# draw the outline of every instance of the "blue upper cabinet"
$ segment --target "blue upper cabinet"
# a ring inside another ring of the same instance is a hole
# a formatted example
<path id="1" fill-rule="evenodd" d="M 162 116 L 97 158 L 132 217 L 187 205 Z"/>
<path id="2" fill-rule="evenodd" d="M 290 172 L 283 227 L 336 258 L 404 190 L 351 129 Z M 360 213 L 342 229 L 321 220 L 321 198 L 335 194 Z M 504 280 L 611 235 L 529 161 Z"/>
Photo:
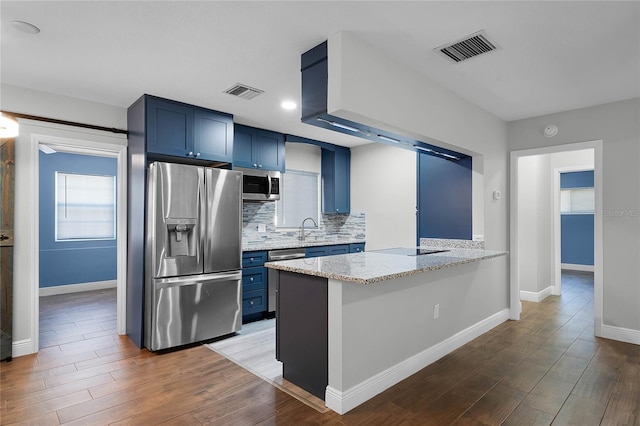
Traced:
<path id="1" fill-rule="evenodd" d="M 196 157 L 203 159 L 222 161 L 231 163 L 233 159 L 233 123 L 231 118 L 225 115 L 220 114 L 210 110 L 196 109 L 194 115 L 195 124 L 194 141 L 194 150 Z"/>
<path id="2" fill-rule="evenodd" d="M 322 212 L 326 214 L 345 213 L 350 213 L 350 149 L 335 146 L 335 149 L 322 149 L 321 161 L 322 181 Z"/>
<path id="3" fill-rule="evenodd" d="M 145 95 L 146 105 L 146 152 L 162 155 L 212 161 L 231 162 L 233 157 L 233 120 L 231 115 L 153 96 Z"/>
<path id="4" fill-rule="evenodd" d="M 235 125 L 234 136 L 234 148 L 233 163 L 234 167 L 256 168 L 268 170 L 285 171 L 285 143 L 283 134 L 266 130 L 240 125 Z"/>

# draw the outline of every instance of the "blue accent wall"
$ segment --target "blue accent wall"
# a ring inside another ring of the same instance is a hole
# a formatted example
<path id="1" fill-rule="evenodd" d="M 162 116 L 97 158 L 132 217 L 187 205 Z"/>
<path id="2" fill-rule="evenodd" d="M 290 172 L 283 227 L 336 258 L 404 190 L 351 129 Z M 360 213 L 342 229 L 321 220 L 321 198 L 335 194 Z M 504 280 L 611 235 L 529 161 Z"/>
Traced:
<path id="1" fill-rule="evenodd" d="M 561 189 L 576 188 L 590 188 L 594 187 L 594 170 L 587 170 L 589 171 L 570 172 L 560 173 L 560 185 Z"/>
<path id="2" fill-rule="evenodd" d="M 459 155 L 462 157 L 458 162 L 436 156 L 420 153 L 418 157 L 418 207 L 419 211 L 418 224 L 418 242 L 420 238 L 472 239 L 472 157 Z"/>
<path id="3" fill-rule="evenodd" d="M 62 153 L 46 154 L 39 152 L 40 163 L 39 174 L 39 237 L 40 249 L 39 253 L 40 287 L 45 287 L 112 280 L 116 280 L 117 266 L 117 240 L 73 241 L 55 242 L 55 171 L 63 172 L 117 176 L 117 159 L 101 157 Z"/>
<path id="4" fill-rule="evenodd" d="M 594 265 L 594 214 L 561 214 L 561 262 L 567 264 L 587 265 L 591 266 Z M 560 183 L 561 189 L 580 188 L 587 188 L 594 187 L 594 172 L 592 171 L 568 172 L 560 174 Z"/>

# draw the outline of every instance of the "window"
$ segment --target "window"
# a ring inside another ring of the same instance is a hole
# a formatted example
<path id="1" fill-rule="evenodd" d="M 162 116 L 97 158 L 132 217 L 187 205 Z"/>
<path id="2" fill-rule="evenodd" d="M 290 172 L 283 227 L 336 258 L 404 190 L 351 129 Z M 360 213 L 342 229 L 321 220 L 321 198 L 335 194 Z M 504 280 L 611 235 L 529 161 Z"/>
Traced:
<path id="1" fill-rule="evenodd" d="M 300 227 L 303 220 L 308 217 L 313 218 L 318 224 L 319 202 L 319 174 L 314 172 L 310 172 L 294 170 L 287 170 L 282 176 L 282 188 L 281 199 L 276 202 L 276 226 L 294 228 Z"/>
<path id="2" fill-rule="evenodd" d="M 581 214 L 586 214 L 594 213 L 595 207 L 595 201 L 594 188 L 574 188 L 570 189 L 562 189 L 560 192 L 561 199 L 560 204 L 561 213 L 566 214 L 576 213 Z"/>
<path id="3" fill-rule="evenodd" d="M 115 176 L 104 176 L 55 172 L 56 185 L 55 204 L 56 241 L 75 240 L 114 239 L 116 234 L 115 221 L 116 214 L 115 207 L 116 201 Z"/>

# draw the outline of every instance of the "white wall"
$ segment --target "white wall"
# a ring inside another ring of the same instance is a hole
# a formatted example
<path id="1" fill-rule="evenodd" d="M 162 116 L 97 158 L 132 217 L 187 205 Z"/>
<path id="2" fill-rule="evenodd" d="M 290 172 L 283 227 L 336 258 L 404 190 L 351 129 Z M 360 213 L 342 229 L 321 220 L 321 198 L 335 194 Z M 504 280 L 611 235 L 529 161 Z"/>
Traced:
<path id="1" fill-rule="evenodd" d="M 518 199 L 518 205 L 519 219 L 518 223 L 519 251 L 519 279 L 521 291 L 538 293 L 553 285 L 552 260 L 549 250 L 552 246 L 553 238 L 551 225 L 552 221 L 551 196 L 551 188 L 550 155 L 537 155 L 520 158 L 518 164 L 518 194 L 522 195 Z"/>
<path id="2" fill-rule="evenodd" d="M 603 275 L 603 323 L 613 333 L 625 333 L 640 343 L 640 271 L 638 267 L 640 259 L 640 153 L 640 98 L 511 122 L 508 126 L 509 147 L 512 151 L 603 139 L 603 164 L 602 169 L 603 189 L 603 248 L 604 254 Z M 542 130 L 550 123 L 558 126 L 558 134 L 552 138 L 543 137 Z"/>
<path id="3" fill-rule="evenodd" d="M 366 125 L 378 127 L 421 140 L 481 158 L 483 171 L 482 188 L 474 192 L 474 233 L 483 233 L 488 249 L 506 249 L 508 232 L 507 159 L 507 127 L 505 122 L 453 93 L 429 81 L 422 75 L 398 65 L 395 60 L 386 57 L 360 41 L 352 33 L 340 32 L 329 37 L 328 49 L 329 65 L 329 79 L 328 112 Z M 382 235 L 385 231 L 375 231 L 380 228 L 398 226 L 400 221 L 377 220 L 371 217 L 369 211 L 378 208 L 380 194 L 356 201 L 356 208 L 367 213 L 367 240 L 373 232 Z M 366 162 L 357 157 L 369 154 L 368 147 L 352 150 L 352 179 L 360 183 L 367 177 L 358 175 L 365 169 L 357 165 Z M 400 163 L 380 163 L 389 179 L 406 175 L 405 167 L 415 170 L 415 161 L 411 165 L 404 161 Z M 503 195 L 501 200 L 492 200 L 492 190 L 500 190 Z M 387 208 L 400 213 L 400 208 L 389 204 Z M 405 185 L 405 181 L 394 181 L 391 186 Z M 477 223 L 478 215 L 485 217 L 483 223 Z M 406 200 L 402 205 L 403 210 L 408 204 Z M 415 206 L 415 195 L 411 206 Z M 352 195 L 356 192 L 352 185 Z"/>
<path id="4" fill-rule="evenodd" d="M 287 169 L 313 172 L 321 174 L 321 149 L 319 146 L 303 143 L 286 142 L 285 151 L 285 166 Z"/>
<path id="5" fill-rule="evenodd" d="M 373 143 L 356 147 L 351 149 L 351 212 L 366 212 L 366 250 L 372 250 L 395 247 L 411 247 L 416 245 L 416 198 L 417 194 L 416 183 L 416 154 L 408 150 L 381 144 Z"/>

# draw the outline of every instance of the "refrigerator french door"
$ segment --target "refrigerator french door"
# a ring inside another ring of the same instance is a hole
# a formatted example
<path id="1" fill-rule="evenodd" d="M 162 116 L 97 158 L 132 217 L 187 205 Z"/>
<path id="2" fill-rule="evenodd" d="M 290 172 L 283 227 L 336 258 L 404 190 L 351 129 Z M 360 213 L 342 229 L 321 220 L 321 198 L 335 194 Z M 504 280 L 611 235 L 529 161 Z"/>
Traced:
<path id="1" fill-rule="evenodd" d="M 145 303 L 145 346 L 153 351 L 184 345 L 233 333 L 241 328 L 242 308 L 241 288 L 242 172 L 188 165 L 156 162 L 149 165 L 148 178 Z"/>

